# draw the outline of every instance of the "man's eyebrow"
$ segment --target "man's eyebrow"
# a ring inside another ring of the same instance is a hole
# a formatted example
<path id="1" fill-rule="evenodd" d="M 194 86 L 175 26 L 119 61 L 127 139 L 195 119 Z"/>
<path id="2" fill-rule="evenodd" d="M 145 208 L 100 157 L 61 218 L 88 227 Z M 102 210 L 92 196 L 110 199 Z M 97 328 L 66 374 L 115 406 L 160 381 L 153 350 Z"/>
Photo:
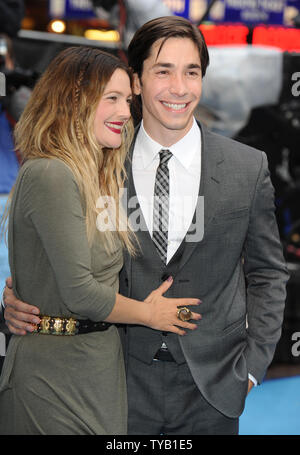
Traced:
<path id="1" fill-rule="evenodd" d="M 151 67 L 154 68 L 154 69 L 158 67 L 171 68 L 175 67 L 175 65 L 170 63 L 158 62 Z M 201 71 L 201 65 L 196 63 L 193 63 L 186 65 L 186 68 L 189 69 L 200 69 Z"/>
<path id="2" fill-rule="evenodd" d="M 200 69 L 201 71 L 201 65 L 199 64 L 194 63 L 192 64 L 187 65 L 187 68 L 190 69 Z"/>

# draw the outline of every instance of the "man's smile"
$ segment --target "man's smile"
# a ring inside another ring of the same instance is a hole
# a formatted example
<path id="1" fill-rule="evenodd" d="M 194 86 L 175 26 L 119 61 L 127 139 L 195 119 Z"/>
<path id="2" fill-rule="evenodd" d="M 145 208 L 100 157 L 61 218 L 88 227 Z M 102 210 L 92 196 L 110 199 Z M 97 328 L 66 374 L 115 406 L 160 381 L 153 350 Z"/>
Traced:
<path id="1" fill-rule="evenodd" d="M 161 101 L 161 104 L 163 104 L 163 106 L 167 108 L 167 110 L 175 111 L 180 112 L 184 112 L 189 105 L 190 104 L 189 102 L 185 103 L 177 103 L 171 102 Z"/>

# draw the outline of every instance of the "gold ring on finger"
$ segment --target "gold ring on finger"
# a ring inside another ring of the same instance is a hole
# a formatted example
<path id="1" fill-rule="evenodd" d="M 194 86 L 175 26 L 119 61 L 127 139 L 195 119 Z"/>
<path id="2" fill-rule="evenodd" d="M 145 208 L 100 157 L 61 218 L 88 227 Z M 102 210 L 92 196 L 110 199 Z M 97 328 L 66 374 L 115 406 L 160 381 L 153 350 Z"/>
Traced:
<path id="1" fill-rule="evenodd" d="M 177 310 L 177 318 L 183 322 L 188 321 L 191 319 L 192 319 L 192 312 L 186 307 L 182 307 Z"/>

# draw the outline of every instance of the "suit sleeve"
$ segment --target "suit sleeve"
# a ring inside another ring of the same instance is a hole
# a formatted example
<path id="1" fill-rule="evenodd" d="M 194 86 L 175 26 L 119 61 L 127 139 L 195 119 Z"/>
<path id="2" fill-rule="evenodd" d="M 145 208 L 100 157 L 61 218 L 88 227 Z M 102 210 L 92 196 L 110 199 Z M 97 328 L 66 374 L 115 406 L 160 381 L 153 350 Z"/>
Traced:
<path id="1" fill-rule="evenodd" d="M 24 194 L 24 204 L 23 211 L 25 216 L 33 225 L 40 239 L 56 278 L 58 288 L 61 296 L 66 306 L 71 312 L 96 321 L 104 320 L 110 313 L 115 303 L 116 294 L 112 288 L 98 281 L 93 277 L 91 265 L 91 253 L 87 238 L 85 219 L 79 189 L 71 171 L 66 165 L 58 160 L 50 160 L 42 159 L 33 165 L 26 174 L 26 190 Z"/>
<path id="2" fill-rule="evenodd" d="M 251 208 L 249 227 L 245 244 L 244 255 L 244 266 L 247 289 L 247 319 L 248 323 L 247 334 L 247 347 L 245 353 L 249 372 L 261 383 L 267 369 L 274 355 L 276 345 L 280 337 L 286 296 L 286 286 L 289 276 L 283 256 L 275 214 L 274 191 L 270 178 L 266 155 L 262 153 L 261 167 L 257 181 Z"/>

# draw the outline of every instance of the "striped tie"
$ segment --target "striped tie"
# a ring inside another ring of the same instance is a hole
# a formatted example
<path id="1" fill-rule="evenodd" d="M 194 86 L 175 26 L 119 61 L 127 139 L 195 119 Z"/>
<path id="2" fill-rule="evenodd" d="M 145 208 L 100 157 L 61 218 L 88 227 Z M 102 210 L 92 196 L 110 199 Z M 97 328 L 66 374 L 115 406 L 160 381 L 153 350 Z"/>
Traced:
<path id="1" fill-rule="evenodd" d="M 168 162 L 172 156 L 172 153 L 168 150 L 162 150 L 160 153 L 160 163 L 157 169 L 155 182 L 154 195 L 153 224 L 153 241 L 164 264 L 166 264 L 167 260 L 168 229 L 169 219 L 169 175 Z"/>

